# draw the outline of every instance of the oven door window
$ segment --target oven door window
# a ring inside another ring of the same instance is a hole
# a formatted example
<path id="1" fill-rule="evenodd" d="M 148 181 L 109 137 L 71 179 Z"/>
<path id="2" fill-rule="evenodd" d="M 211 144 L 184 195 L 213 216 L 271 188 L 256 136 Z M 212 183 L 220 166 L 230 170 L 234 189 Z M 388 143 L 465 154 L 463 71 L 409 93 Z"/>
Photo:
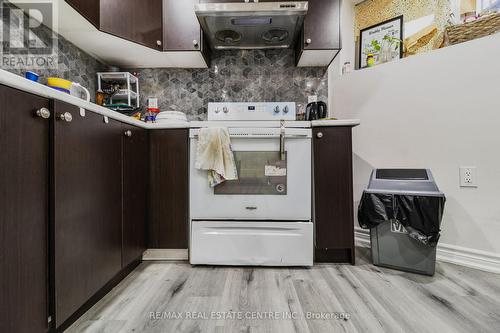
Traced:
<path id="1" fill-rule="evenodd" d="M 280 151 L 234 151 L 234 156 L 238 173 L 238 180 L 226 181 L 214 188 L 214 194 L 219 195 L 246 195 L 250 194 L 255 195 L 287 195 L 287 174 L 286 155 L 284 160 L 280 160 Z"/>

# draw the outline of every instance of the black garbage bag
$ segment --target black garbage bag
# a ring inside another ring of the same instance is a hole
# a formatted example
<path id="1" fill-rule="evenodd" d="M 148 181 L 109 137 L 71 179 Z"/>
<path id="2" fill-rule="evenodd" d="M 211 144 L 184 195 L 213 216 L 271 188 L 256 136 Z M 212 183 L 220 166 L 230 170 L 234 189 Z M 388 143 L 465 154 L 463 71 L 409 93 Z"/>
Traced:
<path id="1" fill-rule="evenodd" d="M 396 194 L 366 192 L 365 190 L 361 199 L 358 209 L 358 220 L 361 227 L 365 229 L 369 229 L 374 228 L 380 224 L 392 220 L 396 220 L 404 226 L 408 232 L 409 236 L 424 244 L 434 247 L 436 246 L 440 236 L 440 227 L 446 200 L 444 196 L 427 196 Z"/>

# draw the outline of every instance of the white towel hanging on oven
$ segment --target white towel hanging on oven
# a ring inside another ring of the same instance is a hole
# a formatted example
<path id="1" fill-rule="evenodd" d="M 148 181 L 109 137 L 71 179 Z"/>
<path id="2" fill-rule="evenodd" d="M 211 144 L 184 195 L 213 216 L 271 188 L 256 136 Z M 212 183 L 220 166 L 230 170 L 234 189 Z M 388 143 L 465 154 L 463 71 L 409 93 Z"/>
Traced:
<path id="1" fill-rule="evenodd" d="M 238 179 L 236 166 L 231 148 L 229 132 L 226 128 L 201 128 L 198 135 L 197 154 L 195 164 L 196 169 L 208 171 L 208 181 L 210 187 L 214 187 L 227 180 L 233 180 Z"/>

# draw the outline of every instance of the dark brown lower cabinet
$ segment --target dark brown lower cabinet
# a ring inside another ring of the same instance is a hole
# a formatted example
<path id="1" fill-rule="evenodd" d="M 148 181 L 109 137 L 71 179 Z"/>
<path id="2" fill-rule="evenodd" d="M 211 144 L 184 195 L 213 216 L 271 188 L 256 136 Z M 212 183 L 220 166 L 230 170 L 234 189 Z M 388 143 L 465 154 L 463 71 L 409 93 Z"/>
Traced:
<path id="1" fill-rule="evenodd" d="M 187 249 L 188 245 L 188 176 L 189 170 L 188 158 L 188 129 L 169 129 L 165 130 L 150 130 L 150 156 L 149 165 L 150 169 L 149 176 L 149 202 L 148 241 L 148 248 L 179 249 Z"/>
<path id="2" fill-rule="evenodd" d="M 146 237 L 148 174 L 149 142 L 147 130 L 124 124 L 122 124 L 122 130 L 123 134 L 122 147 L 123 174 L 122 181 L 123 186 L 122 243 L 122 267 L 126 267 L 139 259 L 146 248 Z"/>
<path id="3" fill-rule="evenodd" d="M 346 262 L 354 264 L 355 260 L 354 237 L 353 204 L 352 153 L 352 127 L 318 127 L 313 129 L 314 171 L 315 186 L 314 191 L 315 206 L 314 211 L 314 217 L 316 238 L 315 247 L 315 262 Z"/>
<path id="4" fill-rule="evenodd" d="M 2 168 L 0 181 L 0 332 L 45 333 L 54 329 L 62 331 L 131 271 L 140 260 L 149 238 L 150 246 L 160 248 L 187 248 L 188 189 L 188 129 L 150 131 L 121 123 L 90 112 L 81 117 L 79 108 L 61 101 L 54 101 L 0 85 L 0 160 Z M 154 213 L 148 216 L 148 207 Z M 147 205 L 149 196 L 151 207 Z"/>
<path id="5" fill-rule="evenodd" d="M 56 100 L 53 109 L 55 113 L 52 138 L 53 164 L 52 174 L 53 212 L 53 259 L 55 326 L 59 327 L 104 286 L 120 272 L 122 266 L 121 249 L 122 244 L 121 223 L 121 186 L 122 167 L 121 162 L 122 128 L 121 123 L 110 119 L 106 124 L 102 116 L 89 112 L 84 117 L 80 116 L 79 108 Z"/>
<path id="6" fill-rule="evenodd" d="M 43 108 L 49 109 L 49 100 L 8 87 L 0 85 L 0 164 L 1 168 L 0 177 L 0 332 L 35 333 L 47 331 L 49 314 L 48 301 L 48 233 L 49 183 L 48 179 L 49 169 L 48 157 L 49 147 L 49 120 L 35 115 L 36 110 Z"/>

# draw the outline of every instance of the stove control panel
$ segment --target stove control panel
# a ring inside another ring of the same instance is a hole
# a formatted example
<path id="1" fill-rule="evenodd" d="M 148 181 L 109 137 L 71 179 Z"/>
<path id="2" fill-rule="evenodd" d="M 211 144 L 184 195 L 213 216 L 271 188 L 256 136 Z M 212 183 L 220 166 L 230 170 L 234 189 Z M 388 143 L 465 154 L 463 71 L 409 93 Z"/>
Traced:
<path id="1" fill-rule="evenodd" d="M 208 103 L 208 121 L 221 121 L 225 120 L 232 121 L 253 121 L 260 120 L 264 121 L 275 120 L 296 120 L 296 104 L 293 102 L 267 102 L 249 103 L 245 102 L 231 103 L 222 102 L 220 103 Z"/>

